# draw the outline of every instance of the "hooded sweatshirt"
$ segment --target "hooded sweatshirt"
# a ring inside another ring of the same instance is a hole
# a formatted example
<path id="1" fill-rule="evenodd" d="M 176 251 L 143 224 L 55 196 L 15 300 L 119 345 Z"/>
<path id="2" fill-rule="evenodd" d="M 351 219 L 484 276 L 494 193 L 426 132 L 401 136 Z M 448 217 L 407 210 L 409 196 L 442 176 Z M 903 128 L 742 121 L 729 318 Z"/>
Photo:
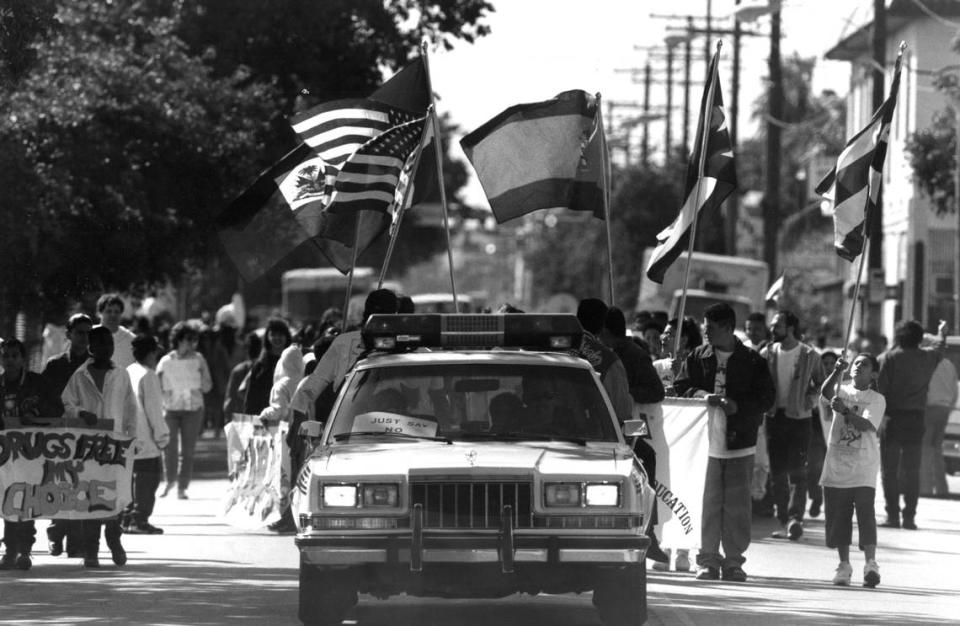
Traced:
<path id="1" fill-rule="evenodd" d="M 291 401 L 293 394 L 304 375 L 304 359 L 299 345 L 293 344 L 284 349 L 274 370 L 273 383 L 270 393 L 269 405 L 260 412 L 261 420 L 289 422 L 292 414 Z"/>

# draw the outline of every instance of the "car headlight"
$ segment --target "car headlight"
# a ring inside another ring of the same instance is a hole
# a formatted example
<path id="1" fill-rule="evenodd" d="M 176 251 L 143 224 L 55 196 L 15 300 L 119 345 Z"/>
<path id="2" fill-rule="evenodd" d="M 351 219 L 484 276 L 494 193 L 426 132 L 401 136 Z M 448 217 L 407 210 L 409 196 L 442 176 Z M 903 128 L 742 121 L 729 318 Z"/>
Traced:
<path id="1" fill-rule="evenodd" d="M 399 488 L 397 484 L 366 484 L 362 486 L 362 503 L 364 507 L 394 507 L 398 506 L 399 498 Z"/>
<path id="2" fill-rule="evenodd" d="M 579 507 L 581 503 L 580 496 L 580 484 L 576 483 L 545 483 L 544 488 L 545 507 Z"/>
<path id="3" fill-rule="evenodd" d="M 356 485 L 324 485 L 322 491 L 322 504 L 326 507 L 357 507 L 357 489 Z"/>
<path id="4" fill-rule="evenodd" d="M 586 506 L 618 506 L 620 501 L 620 486 L 617 484 L 587 484 L 585 490 L 585 502 Z"/>

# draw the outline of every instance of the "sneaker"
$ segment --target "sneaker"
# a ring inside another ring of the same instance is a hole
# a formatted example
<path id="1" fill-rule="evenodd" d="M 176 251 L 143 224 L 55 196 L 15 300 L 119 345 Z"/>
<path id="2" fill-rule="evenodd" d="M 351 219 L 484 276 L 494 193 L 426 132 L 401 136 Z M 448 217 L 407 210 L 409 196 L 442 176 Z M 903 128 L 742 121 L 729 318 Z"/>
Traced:
<path id="1" fill-rule="evenodd" d="M 15 565 L 17 569 L 26 571 L 30 569 L 32 565 L 32 561 L 30 553 L 22 553 L 17 556 Z"/>
<path id="2" fill-rule="evenodd" d="M 879 524 L 879 526 L 887 528 L 900 528 L 900 522 L 899 517 L 890 516 L 888 515 L 886 519 L 883 523 Z"/>
<path id="3" fill-rule="evenodd" d="M 772 538 L 782 539 L 786 539 L 790 536 L 789 529 L 789 524 L 783 527 L 782 529 L 776 530 L 771 533 Z"/>
<path id="4" fill-rule="evenodd" d="M 797 520 L 791 520 L 787 526 L 787 530 L 788 536 L 790 540 L 795 541 L 799 540 L 803 533 L 803 525 L 801 521 Z"/>
<path id="5" fill-rule="evenodd" d="M 819 516 L 821 511 L 821 503 L 814 502 L 810 504 L 809 515 L 814 518 Z"/>
<path id="6" fill-rule="evenodd" d="M 51 556 L 60 556 L 63 552 L 63 545 L 62 541 L 48 541 L 48 551 Z"/>
<path id="7" fill-rule="evenodd" d="M 177 495 L 178 499 L 183 500 L 187 500 L 188 498 L 186 491 L 181 489 L 182 490 L 178 490 L 178 494 Z"/>
<path id="8" fill-rule="evenodd" d="M 653 570 L 658 571 L 669 571 L 669 567 L 671 552 L 671 548 L 663 549 L 664 554 L 667 558 L 666 562 L 654 560 L 652 567 Z M 650 558 L 649 553 L 648 549 L 648 558 Z"/>
<path id="9" fill-rule="evenodd" d="M 0 570 L 8 570 L 16 568 L 17 557 L 16 553 L 7 551 L 0 560 Z"/>
<path id="10" fill-rule="evenodd" d="M 646 558 L 662 564 L 666 564 L 669 569 L 670 557 L 669 553 L 661 549 L 658 543 L 654 541 L 649 546 L 646 554 Z"/>
<path id="11" fill-rule="evenodd" d="M 696 580 L 720 580 L 720 572 L 719 568 L 707 566 L 698 568 L 696 576 Z"/>
<path id="12" fill-rule="evenodd" d="M 913 518 L 904 518 L 901 527 L 904 529 L 913 530 L 917 530 L 918 528 Z"/>
<path id="13" fill-rule="evenodd" d="M 864 567 L 864 580 L 863 585 L 864 587 L 873 588 L 877 586 L 880 582 L 880 576 L 879 567 L 875 560 L 868 560 Z"/>
<path id="14" fill-rule="evenodd" d="M 100 566 L 98 555 L 88 555 L 83 558 L 83 566 L 86 568 L 99 568 Z"/>
<path id="15" fill-rule="evenodd" d="M 675 562 L 675 570 L 678 572 L 689 572 L 691 568 L 691 565 L 689 557 L 689 551 L 685 549 L 678 549 Z"/>
<path id="16" fill-rule="evenodd" d="M 841 586 L 849 586 L 852 575 L 852 567 L 849 562 L 841 562 L 836 569 L 836 573 L 832 581 L 834 585 Z"/>
<path id="17" fill-rule="evenodd" d="M 738 565 L 722 569 L 722 579 L 726 581 L 737 582 L 746 582 L 747 576 L 744 570 Z"/>
<path id="18" fill-rule="evenodd" d="M 164 530 L 149 523 L 144 523 L 137 526 L 138 531 L 148 534 L 163 534 Z"/>
<path id="19" fill-rule="evenodd" d="M 166 497 L 169 493 L 174 487 L 174 484 L 170 483 L 167 483 L 163 490 L 159 495 L 159 497 Z"/>

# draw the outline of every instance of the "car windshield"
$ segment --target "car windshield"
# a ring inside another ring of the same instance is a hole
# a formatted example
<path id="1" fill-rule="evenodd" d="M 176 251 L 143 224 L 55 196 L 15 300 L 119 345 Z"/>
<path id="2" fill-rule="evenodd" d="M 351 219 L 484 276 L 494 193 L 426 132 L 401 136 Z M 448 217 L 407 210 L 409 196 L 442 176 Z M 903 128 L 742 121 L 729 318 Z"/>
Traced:
<path id="1" fill-rule="evenodd" d="M 500 439 L 509 440 L 617 441 L 617 431 L 599 386 L 591 372 L 583 368 L 499 363 L 478 364 L 435 364 L 382 367 L 362 370 L 353 377 L 334 418 L 330 436 L 333 441 L 358 441 L 356 434 L 388 436 L 395 433 L 405 440 L 412 438 L 454 440 Z"/>

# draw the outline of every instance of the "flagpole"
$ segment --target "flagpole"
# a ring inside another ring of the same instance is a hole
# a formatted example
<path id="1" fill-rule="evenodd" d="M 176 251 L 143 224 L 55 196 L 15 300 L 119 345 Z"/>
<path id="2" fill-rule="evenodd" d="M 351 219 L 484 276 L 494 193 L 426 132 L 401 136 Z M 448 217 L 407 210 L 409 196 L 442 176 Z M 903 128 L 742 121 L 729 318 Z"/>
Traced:
<path id="1" fill-rule="evenodd" d="M 856 275 L 849 317 L 847 323 L 844 341 L 841 347 L 844 355 L 850 343 L 852 332 L 854 319 L 858 302 L 861 283 L 861 279 L 870 242 L 866 225 L 870 210 L 868 205 L 865 217 L 863 229 L 864 239 L 864 245 L 862 250 Z"/>
<path id="2" fill-rule="evenodd" d="M 418 169 L 423 150 L 423 145 L 429 132 L 429 128 L 427 120 L 425 120 L 419 145 L 415 151 L 414 160 L 409 172 L 409 179 L 404 188 L 401 203 L 397 211 L 396 222 L 391 227 L 391 234 L 383 265 L 379 276 L 378 285 L 378 289 L 382 287 L 387 269 L 394 249 L 396 240 L 398 236 L 401 223 L 409 201 L 409 196 L 414 185 L 413 180 Z M 432 103 L 428 109 L 427 115 L 429 116 L 433 109 Z M 455 297 L 453 302 L 457 303 Z"/>
<path id="3" fill-rule="evenodd" d="M 702 130 L 700 140 L 700 153 L 698 163 L 698 175 L 695 187 L 694 202 L 699 202 L 704 174 L 709 134 L 711 129 L 715 88 L 718 81 L 718 72 L 717 63 L 711 62 L 712 70 L 708 87 Z M 677 316 L 677 326 L 675 330 L 674 349 L 673 355 L 675 359 L 679 353 L 682 333 L 681 333 L 692 263 L 692 257 L 697 229 L 699 206 L 695 204 L 689 234 L 688 251 L 679 310 Z M 723 41 L 718 40 L 716 46 L 715 60 L 719 62 L 719 54 Z"/>
<path id="4" fill-rule="evenodd" d="M 610 225 L 609 181 L 607 176 L 608 158 L 605 141 L 603 141 L 601 151 L 601 184 L 607 247 L 610 306 L 616 306 L 614 280 L 614 271 L 612 249 L 612 239 Z M 596 104 L 597 110 L 595 132 L 604 133 L 601 102 L 601 95 L 598 91 L 596 95 Z"/>
<path id="5" fill-rule="evenodd" d="M 362 211 L 357 211 L 356 217 L 354 241 L 350 271 L 347 277 L 347 283 L 346 287 L 341 326 L 341 331 L 345 332 L 347 328 L 348 320 L 349 305 L 352 294 L 353 281 L 358 253 L 360 237 L 360 226 Z"/>
<path id="6" fill-rule="evenodd" d="M 450 275 L 451 291 L 455 311 L 459 312 L 459 308 L 454 276 L 454 269 L 447 199 L 446 197 L 443 173 L 443 158 L 439 122 L 437 118 L 428 57 L 427 42 L 423 40 L 420 47 L 421 55 L 424 65 L 428 93 L 430 98 L 431 120 L 434 131 L 434 139 L 438 187 L 439 187 L 447 244 L 447 252 Z"/>

